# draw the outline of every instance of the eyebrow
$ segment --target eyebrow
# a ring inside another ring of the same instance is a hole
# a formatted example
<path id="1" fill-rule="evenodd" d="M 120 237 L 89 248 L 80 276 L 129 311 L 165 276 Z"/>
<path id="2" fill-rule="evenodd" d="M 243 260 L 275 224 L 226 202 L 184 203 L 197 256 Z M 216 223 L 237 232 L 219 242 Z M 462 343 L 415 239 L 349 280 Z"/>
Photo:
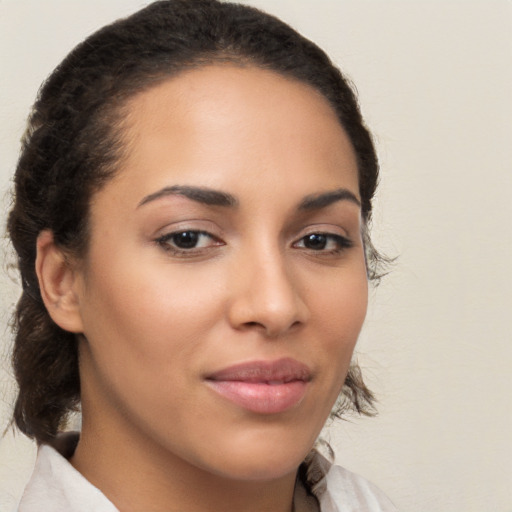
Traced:
<path id="1" fill-rule="evenodd" d="M 176 185 L 174 186 L 166 187 L 143 198 L 137 207 L 139 207 L 148 203 L 164 197 L 176 195 L 183 196 L 194 201 L 211 206 L 232 207 L 238 206 L 238 200 L 232 195 L 228 193 L 204 187 L 188 186 Z"/>
<path id="2" fill-rule="evenodd" d="M 167 196 L 180 195 L 197 202 L 211 206 L 231 207 L 232 208 L 239 205 L 238 199 L 229 193 L 220 191 L 205 187 L 174 185 L 175 186 L 165 187 L 143 198 L 138 205 L 137 208 L 148 203 Z M 298 205 L 298 211 L 305 211 L 318 210 L 340 201 L 349 201 L 361 208 L 361 203 L 353 193 L 347 189 L 342 188 L 335 190 L 306 196 Z"/>
<path id="3" fill-rule="evenodd" d="M 348 189 L 341 188 L 336 190 L 323 193 L 306 196 L 300 203 L 297 210 L 305 211 L 322 209 L 329 206 L 334 203 L 341 201 L 349 201 L 355 204 L 359 207 L 361 207 L 361 203 L 355 195 Z"/>

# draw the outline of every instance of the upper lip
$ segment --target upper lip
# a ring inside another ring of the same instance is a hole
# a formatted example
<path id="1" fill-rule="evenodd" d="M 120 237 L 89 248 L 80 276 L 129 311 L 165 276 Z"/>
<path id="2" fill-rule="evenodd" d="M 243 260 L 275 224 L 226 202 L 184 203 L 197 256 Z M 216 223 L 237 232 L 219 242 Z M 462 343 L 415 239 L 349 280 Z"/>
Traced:
<path id="1" fill-rule="evenodd" d="M 206 380 L 221 381 L 240 381 L 252 383 L 280 382 L 305 381 L 311 380 L 311 371 L 308 366 L 292 358 L 282 358 L 282 359 L 271 361 L 253 361 L 234 365 L 220 370 L 208 375 Z"/>

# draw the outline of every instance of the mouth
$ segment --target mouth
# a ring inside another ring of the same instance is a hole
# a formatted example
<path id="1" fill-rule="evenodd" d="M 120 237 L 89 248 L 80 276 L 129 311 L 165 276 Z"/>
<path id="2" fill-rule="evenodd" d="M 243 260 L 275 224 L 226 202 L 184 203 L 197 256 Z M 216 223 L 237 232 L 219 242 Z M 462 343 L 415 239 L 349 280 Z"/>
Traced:
<path id="1" fill-rule="evenodd" d="M 311 371 L 306 365 L 290 358 L 286 358 L 273 361 L 256 361 L 232 366 L 209 375 L 205 379 L 208 386 L 219 395 L 233 404 L 249 411 L 260 414 L 275 414 L 283 412 L 296 406 L 302 401 L 311 378 Z"/>

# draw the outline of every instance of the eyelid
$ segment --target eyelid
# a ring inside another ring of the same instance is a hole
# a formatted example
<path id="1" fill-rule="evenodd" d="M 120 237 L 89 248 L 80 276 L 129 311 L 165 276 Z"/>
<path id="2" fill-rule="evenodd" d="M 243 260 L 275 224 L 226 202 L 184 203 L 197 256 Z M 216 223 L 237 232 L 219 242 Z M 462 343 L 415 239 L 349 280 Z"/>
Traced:
<path id="1" fill-rule="evenodd" d="M 314 231 L 304 235 L 295 241 L 292 245 L 295 246 L 304 241 L 308 236 L 315 235 L 323 236 L 332 242 L 333 240 L 339 245 L 338 250 L 348 249 L 354 245 L 351 239 L 345 236 L 338 234 L 327 232 Z M 325 252 L 330 250 L 326 249 L 313 249 L 305 247 L 303 248 L 318 252 L 324 251 Z"/>
<path id="2" fill-rule="evenodd" d="M 181 222 L 174 225 L 168 226 L 164 229 L 159 230 L 160 234 L 155 235 L 152 241 L 164 251 L 174 257 L 191 258 L 197 257 L 208 254 L 213 249 L 225 245 L 225 243 L 219 235 L 212 233 L 213 229 L 209 230 L 199 227 L 193 222 Z M 207 237 L 210 239 L 206 246 L 192 247 L 187 248 L 178 246 L 173 238 L 182 233 L 193 233 L 200 236 Z"/>
<path id="3" fill-rule="evenodd" d="M 328 223 L 321 223 L 309 224 L 299 231 L 298 235 L 295 236 L 291 245 L 295 249 L 302 250 L 315 256 L 331 256 L 340 255 L 357 244 L 346 228 L 338 224 Z M 326 247 L 320 248 L 306 247 L 306 241 L 307 237 L 312 235 L 321 235 L 327 238 Z M 334 248 L 328 247 L 334 243 L 336 245 Z"/>
<path id="4" fill-rule="evenodd" d="M 155 240 L 159 242 L 166 241 L 180 234 L 187 233 L 193 233 L 201 236 L 205 236 L 213 240 L 220 240 L 216 236 L 209 232 L 203 230 L 195 229 L 178 229 L 180 230 L 175 230 L 167 232 L 156 238 Z"/>
<path id="5" fill-rule="evenodd" d="M 353 231 L 352 229 L 348 229 L 340 224 L 327 222 L 319 222 L 315 223 L 309 224 L 298 230 L 298 234 L 294 238 L 297 240 L 309 235 L 314 234 L 320 234 L 338 236 L 351 240 L 354 239 L 352 235 Z"/>
<path id="6" fill-rule="evenodd" d="M 148 236 L 153 240 L 174 233 L 189 231 L 203 232 L 217 238 L 222 239 L 226 236 L 224 232 L 219 226 L 219 224 L 208 219 L 200 218 L 196 218 L 187 216 L 181 219 L 178 219 L 172 222 L 164 222 L 169 219 L 161 219 L 158 226 L 154 225 L 159 229 L 155 229 L 148 233 Z"/>

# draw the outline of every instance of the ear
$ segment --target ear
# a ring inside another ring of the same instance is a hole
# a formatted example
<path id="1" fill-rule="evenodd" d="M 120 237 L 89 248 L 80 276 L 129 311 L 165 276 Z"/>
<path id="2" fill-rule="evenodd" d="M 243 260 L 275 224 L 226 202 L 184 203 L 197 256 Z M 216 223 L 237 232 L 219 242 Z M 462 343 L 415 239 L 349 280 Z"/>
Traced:
<path id="1" fill-rule="evenodd" d="M 43 301 L 50 316 L 57 325 L 66 331 L 78 333 L 83 332 L 83 327 L 79 305 L 79 280 L 77 276 L 78 272 L 66 258 L 64 252 L 55 244 L 53 234 L 49 229 L 40 233 L 37 240 L 36 272 Z"/>

